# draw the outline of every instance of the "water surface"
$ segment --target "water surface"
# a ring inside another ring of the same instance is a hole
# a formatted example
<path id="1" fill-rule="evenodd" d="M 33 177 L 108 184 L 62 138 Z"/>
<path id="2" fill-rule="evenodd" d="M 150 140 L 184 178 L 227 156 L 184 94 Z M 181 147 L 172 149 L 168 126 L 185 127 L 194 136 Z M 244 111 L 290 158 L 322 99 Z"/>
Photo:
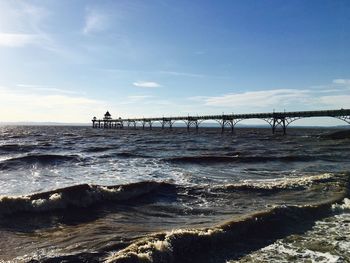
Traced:
<path id="1" fill-rule="evenodd" d="M 320 135 L 331 131 L 323 129 L 288 129 L 288 136 L 272 135 L 269 129 L 237 129 L 234 135 L 229 133 L 221 134 L 218 129 L 205 128 L 189 133 L 184 129 L 164 130 L 105 130 L 86 127 L 9 127 L 0 127 L 0 259 L 12 262 L 26 262 L 33 260 L 52 263 L 56 260 L 100 262 L 237 262 L 306 261 L 343 262 L 350 261 L 348 250 L 350 242 L 346 226 L 350 223 L 348 191 L 350 164 L 350 139 L 331 140 Z"/>

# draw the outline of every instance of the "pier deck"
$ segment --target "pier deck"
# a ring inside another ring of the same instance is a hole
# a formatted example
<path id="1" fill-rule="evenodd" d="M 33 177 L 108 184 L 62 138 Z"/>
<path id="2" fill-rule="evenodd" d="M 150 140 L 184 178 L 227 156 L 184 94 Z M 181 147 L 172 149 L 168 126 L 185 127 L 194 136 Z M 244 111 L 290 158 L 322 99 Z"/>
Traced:
<path id="1" fill-rule="evenodd" d="M 144 118 L 126 118 L 128 119 L 121 118 L 113 119 L 108 111 L 106 113 L 103 119 L 97 119 L 95 116 L 92 120 L 92 128 L 110 128 L 121 129 L 126 126 L 136 128 L 139 126 L 143 128 L 148 127 L 151 129 L 154 122 L 159 122 L 162 128 L 168 127 L 171 129 L 176 121 L 181 121 L 185 123 L 188 130 L 193 127 L 198 130 L 200 123 L 207 120 L 217 121 L 221 126 L 221 130 L 223 133 L 227 126 L 233 132 L 236 124 L 241 121 L 247 119 L 261 119 L 267 122 L 272 127 L 272 133 L 275 133 L 278 128 L 281 128 L 282 132 L 286 135 L 286 129 L 290 123 L 302 118 L 315 117 L 333 117 L 344 121 L 350 125 L 350 109 L 340 109 L 338 110 L 301 111 L 287 112 L 255 113 L 241 114 L 204 115 L 198 116 L 184 116 L 166 117 Z"/>

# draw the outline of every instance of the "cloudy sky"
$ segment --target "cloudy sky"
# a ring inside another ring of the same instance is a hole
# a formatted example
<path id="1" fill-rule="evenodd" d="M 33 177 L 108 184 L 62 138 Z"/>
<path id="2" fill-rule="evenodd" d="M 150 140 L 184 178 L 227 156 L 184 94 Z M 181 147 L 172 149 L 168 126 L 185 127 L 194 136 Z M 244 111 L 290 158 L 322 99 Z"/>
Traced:
<path id="1" fill-rule="evenodd" d="M 210 114 L 310 110 L 350 108 L 350 0 L 269 1 L 237 0 L 146 0 L 74 1 L 64 0 L 30 1 L 0 0 L 0 121 L 32 121 L 89 122 L 93 116 L 101 117 L 108 108 L 113 117 L 141 117 Z"/>

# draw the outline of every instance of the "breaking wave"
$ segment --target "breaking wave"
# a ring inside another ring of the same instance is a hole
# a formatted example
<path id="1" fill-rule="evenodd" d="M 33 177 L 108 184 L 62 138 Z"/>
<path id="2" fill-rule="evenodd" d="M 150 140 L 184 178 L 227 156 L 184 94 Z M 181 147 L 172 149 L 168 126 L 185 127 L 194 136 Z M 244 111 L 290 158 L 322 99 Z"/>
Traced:
<path id="1" fill-rule="evenodd" d="M 90 147 L 84 150 L 85 152 L 94 153 L 102 152 L 111 150 L 117 148 L 115 147 Z"/>
<path id="2" fill-rule="evenodd" d="M 178 163 L 189 163 L 200 164 L 223 163 L 245 163 L 268 162 L 277 161 L 284 162 L 306 162 L 319 159 L 326 160 L 330 160 L 334 161 L 331 156 L 305 156 L 301 155 L 279 156 L 241 156 L 237 155 L 233 156 L 221 156 L 204 155 L 200 156 L 187 156 L 167 158 L 162 159 L 167 162 Z"/>
<path id="3" fill-rule="evenodd" d="M 146 262 L 210 262 L 211 256 L 215 255 L 215 259 L 219 262 L 223 262 L 228 259 L 237 258 L 241 256 L 250 249 L 264 245 L 262 242 L 270 242 L 289 234 L 305 231 L 305 228 L 311 227 L 314 221 L 319 218 L 322 218 L 332 213 L 332 206 L 342 201 L 345 195 L 339 195 L 338 197 L 322 203 L 304 206 L 279 206 L 272 209 L 252 214 L 217 226 L 212 228 L 192 229 L 179 229 L 168 232 L 156 234 L 142 239 L 130 245 L 126 248 L 116 252 L 107 258 L 105 262 L 121 262 L 125 263 Z M 219 259 L 220 254 L 223 258 Z"/>
<path id="4" fill-rule="evenodd" d="M 36 148 L 36 146 L 34 145 L 29 145 L 11 144 L 3 144 L 5 145 L 0 145 L 0 152 L 6 152 L 4 153 L 13 152 L 28 152 Z"/>
<path id="5" fill-rule="evenodd" d="M 81 208 L 88 207 L 101 202 L 108 201 L 123 201 L 133 199 L 149 193 L 168 184 L 149 181 L 146 182 L 134 183 L 123 185 L 109 186 L 105 186 L 84 184 L 72 186 L 51 191 L 17 197 L 5 196 L 0 197 L 0 216 L 23 212 L 37 212 L 50 211 L 75 207 Z"/>
<path id="6" fill-rule="evenodd" d="M 305 176 L 301 177 L 291 177 L 274 179 L 254 180 L 245 180 L 241 182 L 232 184 L 227 184 L 223 186 L 219 186 L 216 188 L 227 190 L 234 190 L 253 191 L 268 190 L 266 191 L 285 190 L 293 190 L 304 189 L 311 186 L 312 184 L 325 182 L 334 181 L 339 177 L 329 173 L 325 173 L 325 174 Z"/>
<path id="7" fill-rule="evenodd" d="M 60 164 L 66 162 L 79 162 L 83 159 L 77 155 L 67 155 L 47 154 L 32 154 L 24 156 L 7 159 L 1 162 L 0 163 L 0 170 L 9 169 L 20 167 L 26 165 L 38 164 L 41 165 L 55 165 Z"/>

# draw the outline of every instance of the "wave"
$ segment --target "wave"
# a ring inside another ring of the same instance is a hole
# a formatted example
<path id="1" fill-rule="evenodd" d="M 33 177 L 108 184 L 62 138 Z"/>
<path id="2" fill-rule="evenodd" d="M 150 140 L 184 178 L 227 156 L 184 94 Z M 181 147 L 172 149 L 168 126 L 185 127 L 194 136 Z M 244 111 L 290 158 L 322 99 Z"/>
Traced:
<path id="1" fill-rule="evenodd" d="M 67 155 L 47 154 L 32 154 L 24 156 L 7 159 L 1 162 L 0 163 L 0 170 L 16 168 L 25 165 L 39 164 L 40 165 L 55 165 L 66 162 L 80 162 L 82 159 L 77 155 Z"/>
<path id="2" fill-rule="evenodd" d="M 331 133 L 325 134 L 320 135 L 320 138 L 327 139 L 339 140 L 344 139 L 350 139 L 350 130 L 348 129 L 345 130 L 337 131 Z"/>
<path id="3" fill-rule="evenodd" d="M 120 153 L 116 153 L 116 156 L 120 157 L 129 158 L 149 158 L 149 156 L 139 154 L 130 152 L 118 152 Z"/>
<path id="4" fill-rule="evenodd" d="M 346 194 L 341 194 L 335 198 L 322 203 L 315 204 L 304 206 L 279 206 L 269 210 L 259 212 L 233 220 L 211 228 L 191 229 L 179 229 L 168 232 L 155 234 L 136 241 L 124 249 L 115 252 L 106 258 L 106 262 L 110 263 L 147 262 L 224 262 L 230 259 L 237 259 L 249 251 L 262 247 L 278 239 L 290 234 L 304 232 L 310 229 L 313 225 L 314 221 L 332 214 L 332 204 L 341 202 Z"/>
<path id="5" fill-rule="evenodd" d="M 146 181 L 144 182 L 134 183 L 123 185 L 107 186 L 83 184 L 72 186 L 51 191 L 16 197 L 6 196 L 0 197 L 0 216 L 8 215 L 23 212 L 43 212 L 77 207 L 78 208 L 85 208 L 106 201 L 124 201 L 134 199 L 154 191 L 170 184 L 150 181 Z"/>
<path id="6" fill-rule="evenodd" d="M 108 151 L 116 148 L 119 146 L 113 147 L 109 147 L 109 146 L 107 147 L 90 147 L 84 150 L 85 152 L 89 152 L 93 153 Z"/>
<path id="7" fill-rule="evenodd" d="M 279 178 L 275 179 L 253 180 L 244 180 L 244 181 L 232 184 L 227 184 L 220 186 L 213 187 L 217 190 L 229 190 L 252 191 L 268 191 L 291 190 L 295 190 L 304 189 L 316 183 L 321 183 L 325 182 L 336 181 L 336 179 L 341 179 L 341 177 L 333 174 L 327 173 L 323 173 L 325 174 L 297 177 Z"/>
<path id="8" fill-rule="evenodd" d="M 239 155 L 231 156 L 221 156 L 203 155 L 201 156 L 189 156 L 177 157 L 167 158 L 163 159 L 163 161 L 175 163 L 190 163 L 199 164 L 222 163 L 241 163 L 264 162 L 279 161 L 282 162 L 306 162 L 319 159 L 332 159 L 328 157 L 307 156 L 301 155 L 279 156 L 237 156 Z"/>
<path id="9" fill-rule="evenodd" d="M 127 152 L 116 152 L 118 153 L 114 153 L 106 154 L 102 156 L 99 157 L 102 158 L 111 158 L 115 157 L 126 158 L 153 158 L 150 156 L 146 155 L 137 153 Z"/>
<path id="10" fill-rule="evenodd" d="M 11 144 L 3 144 L 5 145 L 0 145 L 0 151 L 3 152 L 7 153 L 10 152 L 28 152 L 36 148 L 36 146 L 34 145 L 29 145 Z"/>
<path id="11" fill-rule="evenodd" d="M 341 211 L 339 212 L 346 211 L 350 211 L 350 199 L 348 198 L 344 198 L 343 203 L 341 204 L 334 204 L 332 205 L 332 209 L 335 211 Z"/>

